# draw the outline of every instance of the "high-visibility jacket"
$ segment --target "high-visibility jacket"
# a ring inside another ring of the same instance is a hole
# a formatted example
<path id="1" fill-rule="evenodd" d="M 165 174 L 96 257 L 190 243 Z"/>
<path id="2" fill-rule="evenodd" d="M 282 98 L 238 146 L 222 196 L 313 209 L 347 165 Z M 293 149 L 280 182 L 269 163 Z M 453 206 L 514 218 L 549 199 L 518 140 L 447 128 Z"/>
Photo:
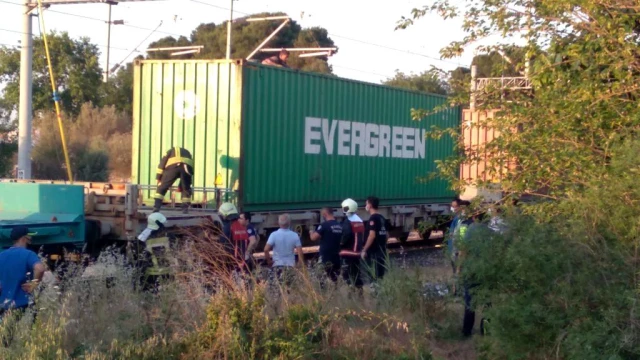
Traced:
<path id="1" fill-rule="evenodd" d="M 156 173 L 156 180 L 159 181 L 161 180 L 164 170 L 173 166 L 178 165 L 187 165 L 189 174 L 193 176 L 193 171 L 194 163 L 193 158 L 190 152 L 186 149 L 179 147 L 174 147 L 167 151 L 167 153 L 162 158 L 158 166 Z"/>
<path id="2" fill-rule="evenodd" d="M 171 251 L 169 239 L 168 237 L 161 237 L 157 238 L 151 238 L 146 240 L 146 250 L 150 253 L 152 265 L 146 269 L 146 275 L 151 276 L 161 276 L 171 274 Z"/>

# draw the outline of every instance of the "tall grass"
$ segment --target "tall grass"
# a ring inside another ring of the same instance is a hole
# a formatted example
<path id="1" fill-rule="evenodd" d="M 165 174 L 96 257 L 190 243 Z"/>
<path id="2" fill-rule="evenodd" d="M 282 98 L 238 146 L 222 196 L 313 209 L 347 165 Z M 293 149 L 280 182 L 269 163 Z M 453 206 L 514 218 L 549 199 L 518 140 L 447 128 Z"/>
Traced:
<path id="1" fill-rule="evenodd" d="M 56 286 L 49 285 L 42 290 L 36 300 L 38 311 L 35 323 L 31 325 L 31 314 L 27 314 L 16 324 L 6 319 L 0 326 L 0 336 L 5 340 L 11 338 L 8 347 L 0 347 L 0 359 L 348 359 L 430 359 L 431 324 L 442 315 L 443 308 L 434 300 L 422 295 L 423 283 L 419 273 L 392 267 L 374 295 L 367 291 L 360 295 L 340 280 L 336 286 L 326 279 L 318 266 L 297 269 L 291 287 L 279 282 L 265 269 L 258 269 L 255 276 L 240 278 L 226 267 L 224 251 L 216 241 L 219 232 L 212 226 L 206 226 L 197 231 L 186 235 L 178 252 L 179 261 L 173 279 L 162 282 L 156 292 L 144 292 L 134 284 L 140 275 L 127 262 L 126 257 L 112 253 L 103 253 L 94 267 L 109 271 L 96 271 L 90 276 L 79 267 L 72 267 Z"/>

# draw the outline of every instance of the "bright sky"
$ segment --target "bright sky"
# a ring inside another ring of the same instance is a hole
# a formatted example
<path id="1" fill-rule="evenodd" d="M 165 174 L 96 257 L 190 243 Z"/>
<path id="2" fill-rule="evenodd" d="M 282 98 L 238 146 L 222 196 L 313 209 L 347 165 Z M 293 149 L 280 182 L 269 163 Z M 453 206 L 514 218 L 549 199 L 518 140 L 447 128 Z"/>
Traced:
<path id="1" fill-rule="evenodd" d="M 358 0 L 241 0 L 233 2 L 237 17 L 250 13 L 283 11 L 304 27 L 319 26 L 326 27 L 340 51 L 330 59 L 336 74 L 343 77 L 372 82 L 378 82 L 392 76 L 396 69 L 406 72 L 418 72 L 429 69 L 431 64 L 450 71 L 459 65 L 469 66 L 473 54 L 470 50 L 460 59 L 439 61 L 439 50 L 450 42 L 463 37 L 460 20 L 443 20 L 436 15 L 429 15 L 407 30 L 394 30 L 396 22 L 404 15 L 409 16 L 411 9 L 430 2 L 426 0 L 408 0 L 380 1 L 374 6 L 372 1 Z M 125 2 L 112 7 L 112 20 L 125 20 L 125 25 L 112 25 L 110 67 L 124 60 L 133 49 L 144 50 L 150 42 L 165 36 L 189 35 L 194 28 L 201 23 L 213 22 L 219 24 L 228 19 L 230 0 L 166 0 L 160 1 Z M 80 5 L 56 5 L 43 12 L 47 31 L 66 31 L 73 37 L 87 36 L 100 47 L 102 54 L 101 61 L 103 68 L 106 57 L 108 4 L 84 4 Z M 17 5 L 22 0 L 0 0 L 0 45 L 18 45 L 22 35 L 22 7 Z M 39 34 L 39 21 L 34 17 L 33 34 Z M 163 23 L 157 31 L 144 41 L 161 22 Z M 138 52 L 126 59 L 131 60 Z"/>

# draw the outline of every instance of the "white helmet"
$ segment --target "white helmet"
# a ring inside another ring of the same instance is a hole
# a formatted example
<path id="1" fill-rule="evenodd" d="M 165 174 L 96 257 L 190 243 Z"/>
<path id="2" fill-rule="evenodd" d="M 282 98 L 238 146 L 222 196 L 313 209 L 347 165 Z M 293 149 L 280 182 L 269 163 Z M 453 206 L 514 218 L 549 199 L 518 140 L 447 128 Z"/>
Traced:
<path id="1" fill-rule="evenodd" d="M 345 200 L 344 200 L 341 205 L 342 209 L 345 214 L 349 214 L 357 212 L 357 208 L 358 208 L 357 202 L 350 198 L 349 198 Z"/>
<path id="2" fill-rule="evenodd" d="M 152 230 L 157 230 L 160 228 L 157 222 L 160 222 L 161 224 L 165 224 L 167 220 L 165 216 L 159 212 L 156 212 L 149 215 L 148 220 L 148 224 L 147 228 L 151 229 Z"/>
<path id="3" fill-rule="evenodd" d="M 235 205 L 231 203 L 227 202 L 226 202 L 222 204 L 221 205 L 218 211 L 220 215 L 224 218 L 228 220 L 233 220 L 233 218 L 237 218 L 238 216 L 238 211 Z"/>

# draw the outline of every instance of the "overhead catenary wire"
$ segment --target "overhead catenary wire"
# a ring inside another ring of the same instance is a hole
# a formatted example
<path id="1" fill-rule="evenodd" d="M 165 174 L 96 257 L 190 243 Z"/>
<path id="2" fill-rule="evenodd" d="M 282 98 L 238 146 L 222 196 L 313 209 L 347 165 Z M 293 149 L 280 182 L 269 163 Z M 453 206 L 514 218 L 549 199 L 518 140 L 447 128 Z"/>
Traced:
<path id="1" fill-rule="evenodd" d="M 151 35 L 153 35 L 157 30 L 163 23 L 163 21 L 160 21 L 159 25 L 143 40 L 121 61 L 112 68 L 111 71 L 112 72 L 116 71 L 133 53 L 137 51 L 139 52 L 140 51 L 136 49 L 139 47 L 147 41 Z"/>
<path id="2" fill-rule="evenodd" d="M 48 12 L 53 13 L 80 18 L 88 20 L 97 21 L 105 23 L 104 19 L 83 15 L 71 13 L 66 12 L 57 10 L 47 9 Z M 139 26 L 126 23 L 118 26 L 122 26 L 142 30 L 151 31 L 154 29 Z M 180 37 L 185 35 L 174 33 L 161 31 L 157 31 L 157 33 Z M 0 3 L 4 3 L 22 7 L 24 4 L 17 3 L 9 1 L 4 0 L 0 0 Z"/>
<path id="3" fill-rule="evenodd" d="M 20 31 L 6 29 L 0 28 L 0 31 L 4 31 L 9 32 L 20 34 L 25 34 L 24 32 Z M 131 51 L 131 49 L 127 48 L 123 48 L 111 46 L 109 47 L 113 50 L 124 51 Z M 106 45 L 98 44 L 94 44 L 94 45 L 102 48 L 106 48 L 107 47 Z M 33 39 L 38 37 L 34 34 L 32 34 Z M 133 49 L 137 52 L 138 52 L 142 53 L 142 51 Z"/>
<path id="4" fill-rule="evenodd" d="M 400 49 L 390 46 L 354 38 L 333 33 L 329 33 L 328 35 L 334 37 L 343 39 L 349 41 L 357 42 L 365 45 L 398 52 L 421 57 L 444 63 L 455 65 L 460 65 L 460 61 L 455 61 L 443 59 L 425 54 L 408 50 Z M 88 20 L 104 22 L 103 19 L 55 10 L 48 9 L 49 12 L 86 19 Z M 222 10 L 228 11 L 231 10 L 227 7 L 216 5 L 208 2 L 197 0 L 189 0 L 192 2 L 208 6 Z M 151 31 L 154 29 L 147 28 L 125 23 L 121 26 L 124 26 L 141 30 L 146 30 Z M 156 31 L 157 33 L 180 37 L 186 35 L 162 31 Z M 20 6 L 24 5 L 22 4 L 4 0 L 0 0 L 0 3 L 5 3 Z M 251 15 L 251 14 L 234 9 L 234 13 L 236 13 L 247 16 Z"/>
<path id="5" fill-rule="evenodd" d="M 46 30 L 42 8 L 42 0 L 38 0 L 39 18 L 41 26 L 41 30 L 44 43 L 45 50 L 53 95 L 53 99 L 55 103 L 56 114 L 63 148 L 69 182 L 73 183 L 73 179 L 66 141 L 62 120 L 60 106 L 60 99 L 55 84 L 55 79 L 49 51 Z"/>
<path id="6" fill-rule="evenodd" d="M 432 60 L 455 65 L 459 65 L 459 62 L 443 59 L 437 57 L 431 56 L 424 54 L 407 50 L 400 49 L 385 45 L 374 43 L 367 41 L 353 38 L 333 33 L 328 33 L 328 35 L 334 37 L 344 39 L 350 41 L 357 42 L 362 44 L 394 51 L 422 57 L 427 58 Z M 231 10 L 225 7 L 212 4 L 204 1 L 196 0 L 189 0 L 192 2 L 209 6 L 223 10 Z M 238 11 L 234 9 L 234 12 L 246 16 L 250 16 L 251 14 L 242 11 Z"/>

